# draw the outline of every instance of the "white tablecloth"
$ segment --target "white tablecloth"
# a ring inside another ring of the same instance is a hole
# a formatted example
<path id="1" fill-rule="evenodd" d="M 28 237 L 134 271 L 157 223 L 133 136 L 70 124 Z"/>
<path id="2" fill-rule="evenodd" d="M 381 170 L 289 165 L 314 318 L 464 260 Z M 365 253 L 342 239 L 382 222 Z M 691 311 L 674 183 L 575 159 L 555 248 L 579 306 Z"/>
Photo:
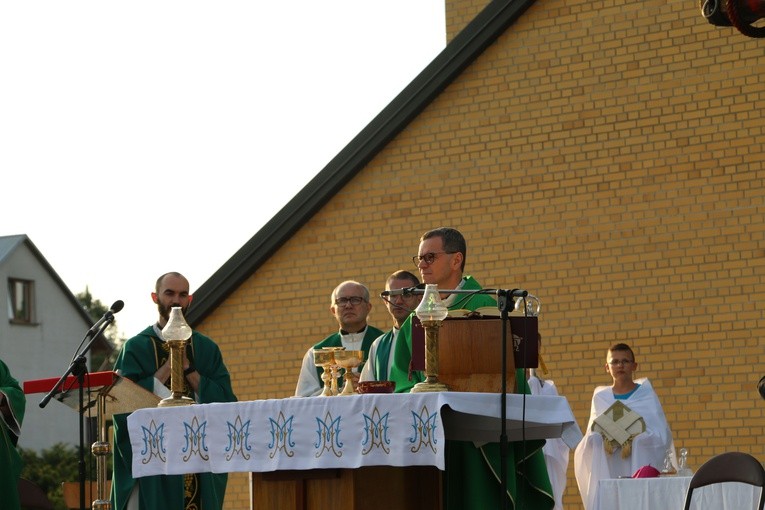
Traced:
<path id="1" fill-rule="evenodd" d="M 667 476 L 667 477 L 632 479 L 608 479 L 600 481 L 598 487 L 598 510 L 680 510 L 684 508 L 685 497 L 690 481 L 690 477 Z M 706 509 L 725 510 L 745 510 L 754 509 L 759 497 L 760 489 L 747 484 L 731 482 L 722 484 L 717 484 L 695 489 L 691 509 L 696 510 Z"/>
<path id="2" fill-rule="evenodd" d="M 376 465 L 406 466 L 429 465 L 444 469 L 444 442 L 446 438 L 498 442 L 501 422 L 501 395 L 486 393 L 440 392 L 412 394 L 388 394 L 278 399 L 136 410 L 127 419 L 133 455 L 133 476 L 203 472 L 260 472 L 325 468 L 351 468 Z M 573 449 L 582 436 L 566 398 L 509 394 L 507 398 L 507 433 L 510 441 L 561 436 Z"/>

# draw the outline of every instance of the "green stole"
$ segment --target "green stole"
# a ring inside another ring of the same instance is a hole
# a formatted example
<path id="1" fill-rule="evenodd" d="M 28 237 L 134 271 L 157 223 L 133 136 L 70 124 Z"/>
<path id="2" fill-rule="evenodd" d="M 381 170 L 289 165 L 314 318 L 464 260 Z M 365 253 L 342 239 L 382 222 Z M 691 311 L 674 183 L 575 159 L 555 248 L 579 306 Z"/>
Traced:
<path id="1" fill-rule="evenodd" d="M 7 423 L 5 417 L 0 416 L 0 493 L 3 499 L 3 508 L 14 510 L 21 508 L 18 493 L 18 481 L 20 477 L 23 463 L 16 446 L 25 411 L 26 399 L 22 389 L 17 380 L 12 377 L 6 364 L 0 360 L 0 391 L 4 394 L 12 413 Z"/>
<path id="2" fill-rule="evenodd" d="M 377 347 L 375 359 L 375 372 L 374 376 L 376 381 L 384 381 L 388 379 L 388 366 L 390 357 L 390 353 L 394 335 L 393 336 L 394 330 L 392 329 L 380 337 L 380 340 Z"/>
<path id="3" fill-rule="evenodd" d="M 443 476 L 445 510 L 478 510 L 503 508 L 500 493 L 501 456 L 499 443 L 489 443 L 477 448 L 473 442 L 447 440 L 445 446 L 446 469 Z M 506 480 L 507 494 L 512 508 L 516 508 L 516 498 L 520 495 L 524 501 L 523 509 L 532 510 L 550 510 L 555 506 L 552 490 L 542 450 L 544 440 L 510 443 L 506 460 Z M 396 343 L 390 379 L 396 382 L 396 393 L 409 392 L 416 383 L 424 380 L 424 374 L 419 371 L 410 371 L 412 325 L 410 316 L 403 324 Z M 449 308 L 474 310 L 481 307 L 498 305 L 493 296 L 486 294 L 474 294 L 466 298 L 460 293 Z M 531 394 L 522 369 L 516 369 L 516 379 L 521 393 Z M 465 276 L 460 290 L 482 290 L 480 285 L 473 277 Z"/>
<path id="4" fill-rule="evenodd" d="M 361 349 L 364 353 L 364 359 L 367 359 L 371 345 L 376 338 L 377 338 L 384 333 L 382 331 L 370 325 L 367 325 L 365 334 L 362 340 L 362 344 Z M 342 347 L 342 341 L 341 334 L 338 332 L 327 337 L 313 346 L 314 350 L 326 347 Z M 317 373 L 320 382 L 323 372 L 323 368 L 317 366 Z M 364 363 L 361 363 L 358 368 L 359 372 L 363 369 Z"/>

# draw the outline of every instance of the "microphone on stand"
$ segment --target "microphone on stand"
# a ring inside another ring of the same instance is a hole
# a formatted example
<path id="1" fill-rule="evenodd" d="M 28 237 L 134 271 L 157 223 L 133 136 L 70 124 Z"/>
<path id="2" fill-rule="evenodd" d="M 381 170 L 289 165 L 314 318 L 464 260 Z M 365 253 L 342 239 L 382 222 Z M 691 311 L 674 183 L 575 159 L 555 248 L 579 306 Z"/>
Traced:
<path id="1" fill-rule="evenodd" d="M 419 284 L 417 286 L 391 290 L 387 290 L 380 293 L 380 297 L 397 296 L 399 295 L 408 296 L 416 293 L 417 290 L 421 290 L 425 288 L 425 284 Z"/>
<path id="2" fill-rule="evenodd" d="M 80 350 L 90 338 L 91 343 L 95 340 L 94 335 L 95 337 L 105 324 L 109 325 L 114 319 L 114 314 L 118 313 L 124 306 L 124 302 L 121 300 L 116 300 L 109 310 L 89 329 L 81 342 L 75 352 L 75 354 L 72 359 L 73 363 L 77 357 L 83 355 L 84 353 L 80 353 Z M 84 351 L 89 350 L 90 345 L 89 343 Z"/>
<path id="3" fill-rule="evenodd" d="M 112 322 L 114 314 L 115 314 L 122 310 L 124 306 L 124 302 L 121 300 L 116 300 L 113 304 L 109 310 L 90 328 L 87 335 L 92 335 L 98 332 L 102 325 L 106 322 Z"/>

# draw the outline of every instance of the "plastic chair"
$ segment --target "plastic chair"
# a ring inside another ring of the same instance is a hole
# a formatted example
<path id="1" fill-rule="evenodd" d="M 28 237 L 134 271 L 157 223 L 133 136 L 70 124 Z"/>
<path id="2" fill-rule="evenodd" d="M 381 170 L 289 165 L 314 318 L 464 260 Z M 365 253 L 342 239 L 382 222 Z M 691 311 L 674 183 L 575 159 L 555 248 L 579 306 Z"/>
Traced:
<path id="1" fill-rule="evenodd" d="M 684 510 L 690 509 L 693 490 L 709 485 L 726 482 L 740 482 L 760 487 L 760 496 L 757 510 L 762 510 L 765 503 L 765 470 L 759 460 L 749 454 L 741 452 L 727 452 L 715 456 L 706 461 L 696 472 L 692 477 L 686 495 Z"/>
<path id="2" fill-rule="evenodd" d="M 45 493 L 40 487 L 31 481 L 21 478 L 20 477 L 18 484 L 18 491 L 20 500 L 21 508 L 25 510 L 54 510 L 54 506 Z"/>

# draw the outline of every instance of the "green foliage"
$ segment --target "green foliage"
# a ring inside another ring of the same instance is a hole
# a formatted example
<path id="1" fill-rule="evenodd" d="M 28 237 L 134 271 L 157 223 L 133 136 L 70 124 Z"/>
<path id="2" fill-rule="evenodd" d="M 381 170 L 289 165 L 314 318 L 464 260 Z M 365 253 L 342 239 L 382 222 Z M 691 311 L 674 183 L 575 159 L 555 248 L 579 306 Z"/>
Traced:
<path id="1" fill-rule="evenodd" d="M 113 366 L 120 347 L 125 340 L 119 337 L 116 319 L 106 329 L 103 334 L 110 349 L 106 351 L 94 349 L 91 350 L 91 370 L 97 371 L 110 370 Z M 98 299 L 94 299 L 87 286 L 85 291 L 77 294 L 76 297 L 80 304 L 95 322 L 99 320 L 110 308 Z"/>
<path id="2" fill-rule="evenodd" d="M 21 476 L 37 484 L 45 491 L 56 510 L 67 510 L 63 500 L 63 493 L 61 485 L 64 481 L 79 481 L 79 462 L 78 447 L 62 443 L 58 443 L 53 446 L 38 453 L 29 449 L 20 448 L 20 453 L 24 463 Z M 90 480 L 95 479 L 87 469 L 91 464 L 91 454 L 88 450 L 85 454 L 86 470 L 86 478 Z"/>

